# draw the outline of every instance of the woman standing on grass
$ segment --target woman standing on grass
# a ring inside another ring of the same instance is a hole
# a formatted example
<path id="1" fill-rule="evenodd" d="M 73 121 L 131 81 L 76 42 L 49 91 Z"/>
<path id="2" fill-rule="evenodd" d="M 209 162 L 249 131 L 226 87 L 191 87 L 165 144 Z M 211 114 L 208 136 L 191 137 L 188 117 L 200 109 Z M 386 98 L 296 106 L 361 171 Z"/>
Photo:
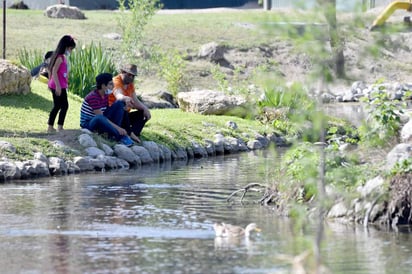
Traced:
<path id="1" fill-rule="evenodd" d="M 59 112 L 59 116 L 57 124 L 58 126 L 57 130 L 62 132 L 67 111 L 69 106 L 68 103 L 67 95 L 69 72 L 69 67 L 67 59 L 73 49 L 75 48 L 76 44 L 72 36 L 68 35 L 64 35 L 60 40 L 56 48 L 51 57 L 48 69 L 50 77 L 49 79 L 48 86 L 52 93 L 53 97 L 53 107 L 49 114 L 48 125 L 48 132 L 55 132 L 54 124 L 56 116 Z"/>

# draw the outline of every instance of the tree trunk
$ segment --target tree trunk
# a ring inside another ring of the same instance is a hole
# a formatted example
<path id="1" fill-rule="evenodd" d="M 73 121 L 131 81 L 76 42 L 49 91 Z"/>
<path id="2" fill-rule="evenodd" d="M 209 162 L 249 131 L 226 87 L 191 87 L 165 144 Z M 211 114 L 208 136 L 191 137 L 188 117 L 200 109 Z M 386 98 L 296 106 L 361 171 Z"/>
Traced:
<path id="1" fill-rule="evenodd" d="M 324 12 L 325 18 L 326 18 L 329 30 L 330 44 L 332 51 L 332 58 L 334 66 L 334 70 L 338 78 L 345 78 L 345 60 L 343 50 L 344 49 L 343 45 L 343 41 L 339 35 L 337 23 L 336 12 L 336 0 L 318 0 L 318 2 L 321 6 Z"/>

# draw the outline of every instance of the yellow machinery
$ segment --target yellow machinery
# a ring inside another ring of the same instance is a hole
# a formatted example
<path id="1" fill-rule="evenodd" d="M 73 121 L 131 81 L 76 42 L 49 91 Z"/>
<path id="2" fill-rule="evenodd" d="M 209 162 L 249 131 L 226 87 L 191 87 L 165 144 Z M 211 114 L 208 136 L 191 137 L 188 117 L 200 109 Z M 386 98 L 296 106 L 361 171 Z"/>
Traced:
<path id="1" fill-rule="evenodd" d="M 386 20 L 393 14 L 395 10 L 402 9 L 408 11 L 412 11 L 412 0 L 408 0 L 410 1 L 394 1 L 388 5 L 384 11 L 377 17 L 370 28 L 372 30 L 377 27 L 383 25 Z"/>

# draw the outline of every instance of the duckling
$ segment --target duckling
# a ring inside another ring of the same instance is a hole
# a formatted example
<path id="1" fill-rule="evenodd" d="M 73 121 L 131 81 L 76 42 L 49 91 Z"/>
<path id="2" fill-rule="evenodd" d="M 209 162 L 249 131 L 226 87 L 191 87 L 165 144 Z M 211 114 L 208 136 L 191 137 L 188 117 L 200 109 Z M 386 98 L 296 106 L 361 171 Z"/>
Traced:
<path id="1" fill-rule="evenodd" d="M 255 223 L 251 223 L 246 226 L 246 228 L 242 228 L 242 227 L 229 224 L 222 223 L 222 224 L 215 223 L 213 227 L 215 231 L 216 237 L 237 237 L 244 236 L 245 238 L 249 238 L 251 232 L 254 231 L 260 232 L 261 231 L 257 226 Z"/>
<path id="2" fill-rule="evenodd" d="M 224 236 L 226 232 L 225 233 L 225 228 L 223 224 L 217 223 L 216 222 L 213 226 L 215 233 L 216 237 L 226 237 Z"/>

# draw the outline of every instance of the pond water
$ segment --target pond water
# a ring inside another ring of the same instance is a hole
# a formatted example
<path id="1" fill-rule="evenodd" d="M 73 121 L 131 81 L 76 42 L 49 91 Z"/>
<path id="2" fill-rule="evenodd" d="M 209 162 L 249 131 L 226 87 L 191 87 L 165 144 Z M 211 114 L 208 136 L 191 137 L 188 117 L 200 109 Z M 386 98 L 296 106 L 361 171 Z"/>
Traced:
<path id="1" fill-rule="evenodd" d="M 303 230 L 295 231 L 293 221 L 285 217 L 278 217 L 272 208 L 262 207 L 253 203 L 260 195 L 246 195 L 243 205 L 236 200 L 230 204 L 225 200 L 233 191 L 251 182 L 262 183 L 272 182 L 270 171 L 276 166 L 281 153 L 272 149 L 183 163 L 164 164 L 127 171 L 77 175 L 55 178 L 45 178 L 29 181 L 0 184 L 0 261 L 1 273 L 254 273 L 291 273 L 291 263 L 283 257 L 297 255 L 314 244 L 315 226 L 309 223 Z M 325 230 L 325 237 L 322 249 L 323 263 L 334 273 L 412 273 L 412 240 L 409 231 L 380 231 L 372 228 L 366 229 L 359 226 L 328 223 Z M 213 223 L 222 221 L 243 226 L 255 221 L 262 231 L 253 235 L 250 240 L 241 239 L 227 242 L 214 238 Z"/>

